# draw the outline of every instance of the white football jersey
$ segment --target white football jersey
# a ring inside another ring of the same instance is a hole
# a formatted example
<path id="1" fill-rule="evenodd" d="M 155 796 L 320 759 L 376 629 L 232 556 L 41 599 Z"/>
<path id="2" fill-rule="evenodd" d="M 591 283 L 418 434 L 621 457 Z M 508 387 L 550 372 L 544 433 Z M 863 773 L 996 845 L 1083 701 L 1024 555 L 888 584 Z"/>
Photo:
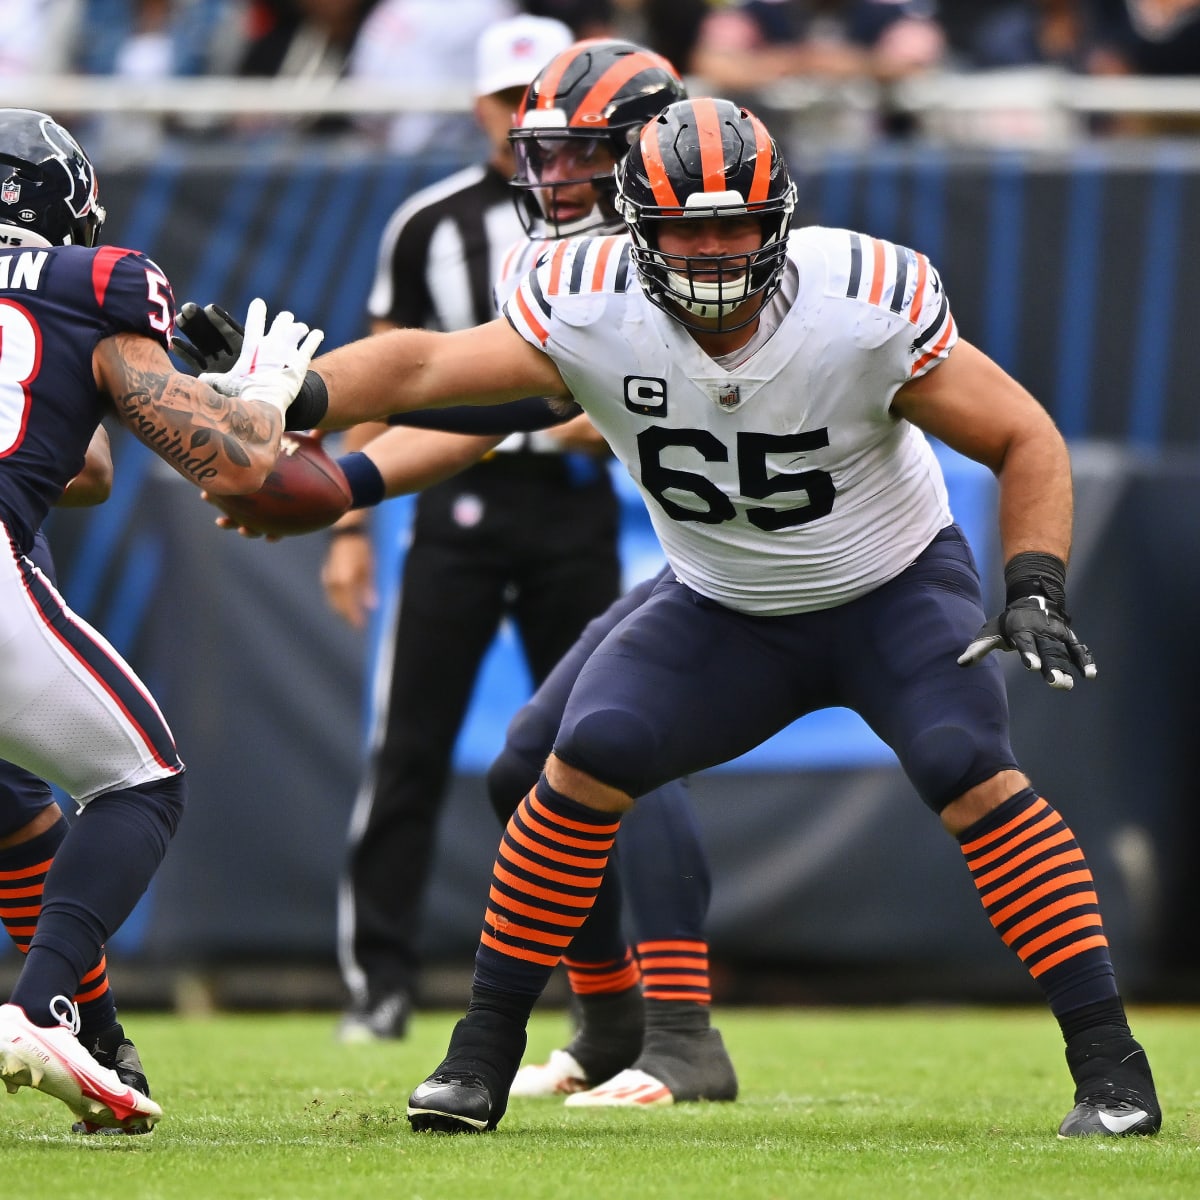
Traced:
<path id="1" fill-rule="evenodd" d="M 907 568 L 936 534 L 952 520 L 941 468 L 921 431 L 888 412 L 896 391 L 949 355 L 958 334 L 939 276 L 923 255 L 849 230 L 808 227 L 791 234 L 785 291 L 796 295 L 773 334 L 730 370 L 705 355 L 684 327 L 647 300 L 635 275 L 626 237 L 578 238 L 561 243 L 527 275 L 502 310 L 517 331 L 554 360 L 565 383 L 640 487 L 667 559 L 679 579 L 698 592 L 738 611 L 766 616 L 812 611 L 846 603 L 880 586 Z"/>

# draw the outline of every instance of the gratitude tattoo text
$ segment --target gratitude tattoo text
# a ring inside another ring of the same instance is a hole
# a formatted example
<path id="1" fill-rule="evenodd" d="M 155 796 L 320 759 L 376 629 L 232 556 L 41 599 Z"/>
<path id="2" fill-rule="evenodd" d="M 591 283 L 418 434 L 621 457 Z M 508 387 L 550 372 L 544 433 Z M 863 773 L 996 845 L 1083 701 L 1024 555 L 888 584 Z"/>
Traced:
<path id="1" fill-rule="evenodd" d="M 193 426 L 192 422 L 194 414 L 186 410 L 164 409 L 157 403 L 169 390 L 168 377 L 139 372 L 140 377 L 131 389 L 117 398 L 117 406 L 144 442 L 198 484 L 203 485 L 221 474 L 220 465 L 214 465 L 222 452 L 233 463 L 240 467 L 250 465 L 250 457 L 238 438 L 219 429 Z M 217 422 L 224 421 L 233 426 L 233 433 L 250 442 L 266 443 L 271 435 L 258 427 L 254 419 L 238 409 L 226 398 L 214 394 L 206 415 Z"/>

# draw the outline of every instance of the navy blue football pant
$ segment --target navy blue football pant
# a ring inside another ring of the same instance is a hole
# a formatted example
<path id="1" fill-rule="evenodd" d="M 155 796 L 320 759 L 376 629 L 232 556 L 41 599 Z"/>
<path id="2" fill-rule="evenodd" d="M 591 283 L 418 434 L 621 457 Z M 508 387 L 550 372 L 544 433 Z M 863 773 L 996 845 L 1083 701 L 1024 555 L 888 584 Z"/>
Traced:
<path id="1" fill-rule="evenodd" d="M 935 812 L 1003 769 L 1018 769 L 1010 744 L 1007 700 L 1000 666 L 993 658 L 967 669 L 955 661 L 985 620 L 977 568 L 961 530 L 953 525 L 941 531 L 908 569 L 868 595 L 835 608 L 787 616 L 759 617 L 737 613 L 702 596 L 668 575 L 659 581 L 649 598 L 606 637 L 582 669 L 569 699 L 554 750 L 564 762 L 636 797 L 679 777 L 726 762 L 750 750 L 804 714 L 838 705 L 857 711 L 893 751 L 924 802 Z"/>

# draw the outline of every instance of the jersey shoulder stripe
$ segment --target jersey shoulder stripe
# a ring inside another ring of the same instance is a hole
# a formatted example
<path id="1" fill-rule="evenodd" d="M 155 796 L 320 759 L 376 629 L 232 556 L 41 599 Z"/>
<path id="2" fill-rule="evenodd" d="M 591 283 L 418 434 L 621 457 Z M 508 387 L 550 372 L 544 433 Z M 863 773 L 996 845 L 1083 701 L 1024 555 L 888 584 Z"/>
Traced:
<path id="1" fill-rule="evenodd" d="M 848 261 L 845 267 L 844 295 L 848 298 L 861 300 L 884 308 L 913 320 L 916 314 L 915 303 L 920 295 L 930 268 L 926 257 L 906 247 L 856 232 L 848 232 Z M 839 274 L 836 258 L 831 265 L 834 274 Z"/>
<path id="2" fill-rule="evenodd" d="M 92 285 L 97 308 L 103 308 L 109 284 L 114 270 L 121 259 L 136 252 L 118 247 L 105 245 L 98 248 L 92 262 Z"/>
<path id="3" fill-rule="evenodd" d="M 809 227 L 793 235 L 802 251 L 818 251 L 825 266 L 824 294 L 870 305 L 913 327 L 913 335 L 908 352 L 910 377 L 915 378 L 947 355 L 957 339 L 957 329 L 940 276 L 924 254 L 881 239 L 850 230 Z"/>
<path id="4" fill-rule="evenodd" d="M 544 263 L 538 268 L 530 271 L 506 303 L 502 311 L 507 320 L 527 340 L 533 340 L 544 347 L 549 336 L 549 326 L 552 314 L 541 285 L 541 273 Z"/>
<path id="5" fill-rule="evenodd" d="M 504 306 L 503 315 L 523 337 L 544 347 L 548 339 L 554 304 L 559 298 L 625 292 L 629 282 L 630 244 L 627 234 L 596 237 L 565 239 L 546 248 Z"/>
<path id="6" fill-rule="evenodd" d="M 545 288 L 547 296 L 578 295 L 626 290 L 628 283 L 629 238 L 626 234 L 568 239 L 559 243 L 550 259 Z"/>
<path id="7" fill-rule="evenodd" d="M 498 284 L 523 276 L 535 265 L 548 246 L 546 242 L 532 241 L 527 238 L 521 238 L 514 242 L 503 255 L 497 277 Z"/>

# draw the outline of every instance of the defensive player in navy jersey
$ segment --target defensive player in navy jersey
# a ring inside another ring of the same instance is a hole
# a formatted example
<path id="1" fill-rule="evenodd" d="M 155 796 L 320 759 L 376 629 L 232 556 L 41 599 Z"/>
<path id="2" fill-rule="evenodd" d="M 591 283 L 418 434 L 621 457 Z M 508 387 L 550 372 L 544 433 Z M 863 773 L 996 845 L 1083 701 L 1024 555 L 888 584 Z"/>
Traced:
<path id="1" fill-rule="evenodd" d="M 506 828 L 496 865 L 467 1014 L 456 1025 L 445 1059 L 409 1098 L 413 1129 L 455 1132 L 495 1128 L 524 1048 L 527 1015 L 598 887 L 621 816 L 650 787 L 738 756 L 805 713 L 838 704 L 856 710 L 894 751 L 917 793 L 959 843 L 989 920 L 1041 989 L 1064 1037 L 1075 1102 L 1058 1129 L 1061 1137 L 1156 1134 L 1163 1119 L 1146 1055 L 1126 1019 L 1088 861 L 1068 825 L 1021 770 L 1011 747 L 1005 681 L 991 650 L 1010 650 L 1057 690 L 1096 677 L 1095 661 L 1067 618 L 1066 573 L 1074 515 L 1068 448 L 1042 405 L 959 334 L 939 274 L 922 254 L 847 230 L 791 227 L 796 192 L 773 139 L 756 116 L 723 99 L 676 102 L 648 124 L 618 169 L 618 205 L 634 244 L 618 254 L 599 237 L 568 242 L 528 275 L 495 323 L 454 334 L 404 330 L 337 349 L 314 364 L 327 387 L 326 428 L 403 409 L 569 395 L 586 411 L 639 485 L 672 570 L 646 601 L 608 636 L 582 667 L 543 773 Z M 997 477 L 1007 605 L 987 620 L 974 559 L 950 512 L 943 478 L 926 434 L 991 468 Z"/>
<path id="2" fill-rule="evenodd" d="M 36 838 L 21 844 L 39 857 L 28 869 L 52 857 L 38 904 L 28 914 L 35 929 L 9 1002 L 0 1007 L 0 1077 L 9 1091 L 32 1086 L 67 1103 L 81 1123 L 147 1131 L 161 1116 L 159 1105 L 98 1061 L 78 1039 L 80 1016 L 72 998 L 152 878 L 183 811 L 185 770 L 169 729 L 151 694 L 105 639 L 70 609 L 29 555 L 46 514 L 84 464 L 87 447 L 103 417 L 111 414 L 187 479 L 214 492 L 239 493 L 260 488 L 277 456 L 285 411 L 297 394 L 320 334 L 282 313 L 266 328 L 265 307 L 257 300 L 248 315 L 245 351 L 232 397 L 174 369 L 166 352 L 175 309 L 170 284 L 155 263 L 136 251 L 95 245 L 104 215 L 91 162 L 66 130 L 43 112 L 0 109 L 0 528 L 4 550 L 0 552 L 0 757 L 64 789 L 80 812 L 57 848 Z"/>
<path id="3" fill-rule="evenodd" d="M 0 760 L 0 920 L 17 948 L 24 954 L 34 934 L 46 876 L 56 850 L 66 835 L 68 824 L 47 782 L 10 763 Z M 116 1003 L 108 974 L 106 957 L 102 948 L 98 962 L 84 974 L 74 998 L 80 1021 L 79 1039 L 101 1065 L 112 1068 L 121 1080 L 147 1096 L 151 1095 L 139 1054 L 118 1020 Z M 104 426 L 98 427 L 89 445 L 83 469 L 66 487 L 57 507 L 82 507 L 103 503 L 111 492 L 113 473 L 110 444 Z M 44 533 L 39 529 L 28 557 L 52 584 L 56 584 L 54 563 Z M 78 1133 L 98 1132 L 95 1126 L 78 1120 L 71 1128 Z"/>

